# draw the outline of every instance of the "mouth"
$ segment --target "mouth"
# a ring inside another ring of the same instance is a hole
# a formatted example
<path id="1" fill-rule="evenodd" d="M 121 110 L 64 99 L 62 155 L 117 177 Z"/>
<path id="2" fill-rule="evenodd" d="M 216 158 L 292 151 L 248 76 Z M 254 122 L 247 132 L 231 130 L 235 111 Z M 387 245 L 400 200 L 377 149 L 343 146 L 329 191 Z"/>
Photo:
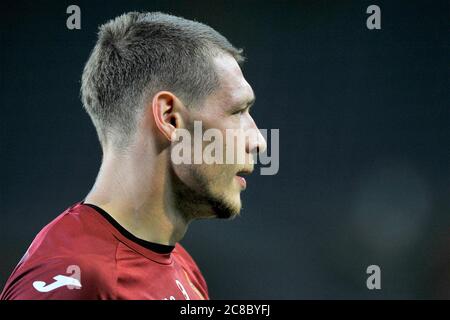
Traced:
<path id="1" fill-rule="evenodd" d="M 237 173 L 235 177 L 235 178 L 243 190 L 245 190 L 247 185 L 246 179 L 243 176 L 251 174 L 254 171 L 252 170 L 242 170 L 238 172 Z"/>

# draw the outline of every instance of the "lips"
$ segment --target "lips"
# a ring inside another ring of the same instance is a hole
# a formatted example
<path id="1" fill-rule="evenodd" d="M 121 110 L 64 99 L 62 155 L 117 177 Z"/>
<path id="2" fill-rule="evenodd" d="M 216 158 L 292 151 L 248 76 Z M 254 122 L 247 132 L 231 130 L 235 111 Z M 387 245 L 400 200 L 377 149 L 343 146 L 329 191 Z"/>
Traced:
<path id="1" fill-rule="evenodd" d="M 235 177 L 242 188 L 242 189 L 246 189 L 246 180 L 243 176 L 251 174 L 253 171 L 253 169 L 243 169 L 245 170 L 239 170 Z"/>
<path id="2" fill-rule="evenodd" d="M 238 182 L 242 189 L 246 189 L 246 180 L 245 178 L 240 176 L 236 176 L 235 178 L 236 178 Z"/>
<path id="3" fill-rule="evenodd" d="M 245 169 L 238 171 L 236 175 L 239 176 L 243 176 L 251 174 L 253 171 L 253 169 Z"/>

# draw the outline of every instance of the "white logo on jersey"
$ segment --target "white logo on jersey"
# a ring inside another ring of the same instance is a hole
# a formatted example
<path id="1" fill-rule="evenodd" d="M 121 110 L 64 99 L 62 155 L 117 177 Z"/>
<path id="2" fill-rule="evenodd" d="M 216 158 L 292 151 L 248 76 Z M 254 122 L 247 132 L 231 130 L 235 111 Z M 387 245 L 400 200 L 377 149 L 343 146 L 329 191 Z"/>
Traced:
<path id="1" fill-rule="evenodd" d="M 190 300 L 190 298 L 186 290 L 182 284 L 179 280 L 175 279 L 178 289 L 179 288 L 183 295 L 185 299 L 186 300 Z M 165 298 L 162 300 L 176 300 L 174 296 L 171 295 L 169 298 Z"/>
<path id="2" fill-rule="evenodd" d="M 175 280 L 178 287 L 180 289 L 186 300 L 190 300 L 190 298 L 187 292 L 184 287 L 179 280 Z"/>
<path id="3" fill-rule="evenodd" d="M 67 286 L 68 289 L 81 289 L 82 285 L 81 286 L 80 278 L 81 272 L 79 267 L 75 265 L 72 265 L 67 268 L 66 273 L 72 273 L 72 276 L 58 275 L 52 278 L 56 281 L 47 285 L 44 281 L 34 281 L 33 286 L 37 291 L 42 292 L 48 292 L 56 289 L 62 287 Z"/>

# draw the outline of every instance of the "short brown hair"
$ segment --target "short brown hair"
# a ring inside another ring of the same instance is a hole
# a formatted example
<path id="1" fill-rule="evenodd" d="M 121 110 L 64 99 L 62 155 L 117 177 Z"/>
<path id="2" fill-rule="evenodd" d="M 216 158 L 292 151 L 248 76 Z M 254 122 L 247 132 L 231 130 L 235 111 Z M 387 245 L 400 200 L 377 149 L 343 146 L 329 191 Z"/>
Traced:
<path id="1" fill-rule="evenodd" d="M 188 106 L 197 104 L 218 87 L 218 77 L 212 65 L 212 58 L 219 53 L 227 53 L 233 56 L 239 64 L 243 62 L 242 50 L 237 49 L 223 36 L 205 24 L 158 12 L 148 13 L 130 12 L 111 20 L 99 28 L 97 43 L 92 51 L 83 71 L 81 91 L 83 105 L 94 123 L 102 146 L 110 139 L 115 146 L 121 148 L 127 145 L 129 139 L 136 129 L 137 117 L 145 104 L 157 91 L 166 90 L 174 93 Z"/>

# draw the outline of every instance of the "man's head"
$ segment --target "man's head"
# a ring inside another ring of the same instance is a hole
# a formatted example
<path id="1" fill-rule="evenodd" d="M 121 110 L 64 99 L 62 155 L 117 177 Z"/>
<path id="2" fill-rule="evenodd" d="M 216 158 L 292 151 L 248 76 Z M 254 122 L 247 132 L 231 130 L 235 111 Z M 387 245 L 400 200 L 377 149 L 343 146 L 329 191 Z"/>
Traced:
<path id="1" fill-rule="evenodd" d="M 244 60 L 240 50 L 233 47 L 228 40 L 207 25 L 162 13 L 145 13 L 131 12 L 120 16 L 101 26 L 98 35 L 98 40 L 84 68 L 81 91 L 83 104 L 93 121 L 103 147 L 109 145 L 119 148 L 125 148 L 137 129 L 137 118 L 144 109 L 149 99 L 156 93 L 163 90 L 172 92 L 186 105 L 195 105 L 199 103 L 219 86 L 217 74 L 212 66 L 212 58 L 222 51 L 232 55 L 239 63 Z"/>
<path id="2" fill-rule="evenodd" d="M 240 51 L 230 44 L 227 39 L 208 26 L 200 23 L 160 13 L 140 13 L 132 12 L 116 18 L 100 27 L 97 43 L 83 71 L 81 93 L 84 106 L 95 125 L 103 150 L 113 150 L 125 154 L 130 146 L 136 146 L 136 136 L 156 140 L 160 150 L 170 151 L 174 130 L 182 128 L 193 131 L 195 119 L 203 122 L 203 130 L 215 128 L 225 133 L 225 129 L 257 129 L 246 107 L 254 98 L 253 91 L 242 75 L 239 65 L 244 59 Z M 266 147 L 264 140 L 260 135 L 255 139 L 246 142 L 246 164 L 174 164 L 169 157 L 167 164 L 178 204 L 195 217 L 217 216 L 227 218 L 236 215 L 241 208 L 240 197 L 243 181 L 235 176 L 242 171 L 251 171 L 253 167 L 251 154 Z M 151 116 L 155 130 L 146 130 L 145 124 L 147 117 Z"/>

